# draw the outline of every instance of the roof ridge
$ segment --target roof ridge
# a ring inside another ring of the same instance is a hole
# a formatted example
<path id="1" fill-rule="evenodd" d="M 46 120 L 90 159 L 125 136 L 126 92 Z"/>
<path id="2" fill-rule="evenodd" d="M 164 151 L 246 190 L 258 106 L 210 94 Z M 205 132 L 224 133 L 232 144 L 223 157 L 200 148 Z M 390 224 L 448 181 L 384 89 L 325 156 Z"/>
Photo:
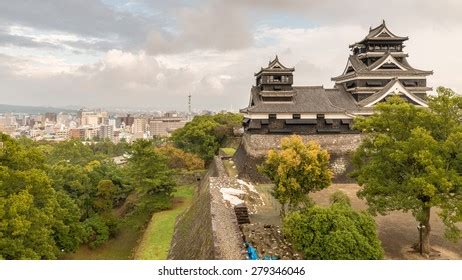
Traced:
<path id="1" fill-rule="evenodd" d="M 324 86 L 322 85 L 305 85 L 301 86 L 293 86 L 293 88 L 324 88 Z"/>

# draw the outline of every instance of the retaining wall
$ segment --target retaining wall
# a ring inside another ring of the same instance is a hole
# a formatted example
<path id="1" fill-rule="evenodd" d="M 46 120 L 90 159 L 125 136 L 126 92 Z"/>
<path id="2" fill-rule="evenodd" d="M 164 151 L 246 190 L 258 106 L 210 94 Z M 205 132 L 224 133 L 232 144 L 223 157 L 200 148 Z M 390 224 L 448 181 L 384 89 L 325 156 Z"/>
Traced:
<path id="1" fill-rule="evenodd" d="M 216 259 L 220 260 L 235 259 L 243 259 L 244 257 L 241 252 L 243 248 L 242 235 L 237 224 L 237 220 L 232 207 L 228 207 L 223 200 L 220 188 L 225 187 L 229 184 L 232 179 L 228 177 L 223 163 L 219 157 L 215 157 L 210 165 L 208 170 L 197 189 L 191 207 L 182 214 L 177 220 L 168 258 L 180 260 L 192 260 L 196 259 L 201 260 Z"/>
<path id="2" fill-rule="evenodd" d="M 257 166 L 263 162 L 265 156 L 270 149 L 279 149 L 282 138 L 287 137 L 287 135 L 279 135 L 247 134 L 247 133 L 243 136 L 241 144 L 236 153 L 234 159 L 239 172 L 240 176 L 253 182 L 268 183 L 268 179 L 262 175 L 257 170 Z M 351 156 L 352 152 L 358 147 L 361 141 L 361 134 L 319 134 L 317 135 L 300 135 L 305 142 L 312 141 L 316 141 L 320 146 L 328 151 L 330 155 L 330 165 L 334 174 L 333 182 L 337 183 L 349 183 L 355 181 L 347 175 L 352 171 Z"/>

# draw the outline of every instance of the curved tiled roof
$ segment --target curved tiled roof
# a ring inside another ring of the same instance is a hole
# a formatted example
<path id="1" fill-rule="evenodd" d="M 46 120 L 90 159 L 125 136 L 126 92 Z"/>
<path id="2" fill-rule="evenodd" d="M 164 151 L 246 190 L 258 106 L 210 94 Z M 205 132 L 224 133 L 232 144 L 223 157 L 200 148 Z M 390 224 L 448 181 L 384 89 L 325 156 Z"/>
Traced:
<path id="1" fill-rule="evenodd" d="M 258 87 L 253 87 L 251 91 L 251 104 L 246 108 L 241 110 L 241 112 L 256 113 L 271 113 L 275 112 L 282 113 L 346 113 L 359 110 L 359 108 L 352 97 L 338 89 L 325 89 L 321 86 L 295 86 L 293 88 L 295 93 L 292 102 L 263 102 L 259 93 L 260 91 Z"/>
<path id="2" fill-rule="evenodd" d="M 385 23 L 385 21 L 383 21 L 379 26 L 370 29 L 368 34 L 360 41 L 349 46 L 352 47 L 356 45 L 361 44 L 362 44 L 366 41 L 373 40 L 379 40 L 377 41 L 386 40 L 403 41 L 408 40 L 408 37 L 404 37 L 398 36 L 392 33 L 387 27 Z M 383 32 L 387 32 L 390 36 L 384 37 L 378 36 Z"/>
<path id="3" fill-rule="evenodd" d="M 382 99 L 387 95 L 385 95 L 396 83 L 400 84 L 402 88 L 405 88 L 397 78 L 394 78 L 381 90 L 377 92 L 365 99 L 364 99 L 357 103 L 362 106 L 366 106 L 369 104 L 380 101 Z M 426 101 L 413 94 L 409 91 L 406 91 L 405 95 L 407 95 L 411 98 L 416 100 L 416 101 L 424 104 L 428 103 Z"/>
<path id="4" fill-rule="evenodd" d="M 406 58 L 402 57 L 402 63 L 396 62 L 407 70 L 394 70 L 390 69 L 377 71 L 373 69 L 385 61 L 391 53 L 387 52 L 379 59 L 372 64 L 368 66 L 363 63 L 358 57 L 357 55 L 349 55 L 349 61 L 355 70 L 355 72 L 344 74 L 334 77 L 330 80 L 336 81 L 337 80 L 363 75 L 378 76 L 386 75 L 387 76 L 396 76 L 419 75 L 429 75 L 433 74 L 433 71 L 427 71 L 414 68 L 409 64 Z"/>

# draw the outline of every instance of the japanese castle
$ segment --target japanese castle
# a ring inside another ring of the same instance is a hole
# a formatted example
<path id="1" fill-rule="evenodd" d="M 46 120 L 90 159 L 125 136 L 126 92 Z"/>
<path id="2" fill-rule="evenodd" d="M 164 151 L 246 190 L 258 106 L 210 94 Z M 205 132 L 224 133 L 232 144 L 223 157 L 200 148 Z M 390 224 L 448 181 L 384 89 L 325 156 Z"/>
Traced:
<path id="1" fill-rule="evenodd" d="M 383 23 L 375 28 L 371 28 L 365 38 L 360 41 L 349 46 L 351 50 L 346 66 L 342 74 L 331 79 L 335 82 L 334 88 L 328 89 L 321 86 L 293 86 L 293 74 L 295 69 L 284 66 L 277 57 L 266 67 L 255 73 L 256 85 L 252 87 L 248 107 L 240 110 L 245 115 L 244 126 L 246 132 L 263 134 L 270 133 L 285 133 L 306 134 L 329 133 L 351 133 L 352 120 L 355 116 L 372 114 L 374 105 L 385 100 L 389 95 L 397 95 L 418 106 L 427 106 L 426 99 L 427 92 L 433 90 L 426 84 L 426 77 L 434 73 L 430 71 L 426 71 L 413 68 L 407 61 L 408 55 L 403 52 L 403 42 L 409 38 L 395 35 L 387 27 L 384 20 Z"/>

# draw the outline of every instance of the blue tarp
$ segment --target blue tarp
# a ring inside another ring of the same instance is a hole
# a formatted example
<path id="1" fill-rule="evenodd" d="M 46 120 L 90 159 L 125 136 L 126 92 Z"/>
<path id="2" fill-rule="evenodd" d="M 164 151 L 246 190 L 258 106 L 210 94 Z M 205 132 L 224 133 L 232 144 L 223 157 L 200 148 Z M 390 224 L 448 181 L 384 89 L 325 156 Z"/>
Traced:
<path id="1" fill-rule="evenodd" d="M 250 260 L 257 260 L 259 259 L 257 251 L 253 246 L 248 243 L 245 243 L 245 244 L 247 248 L 247 253 Z"/>
<path id="2" fill-rule="evenodd" d="M 250 244 L 246 242 L 245 245 L 247 249 L 247 254 L 249 259 L 252 260 L 258 260 L 260 259 L 258 253 L 258 252 L 255 247 L 254 247 Z M 276 256 L 270 256 L 266 255 L 261 259 L 266 260 L 277 260 L 280 259 Z"/>

